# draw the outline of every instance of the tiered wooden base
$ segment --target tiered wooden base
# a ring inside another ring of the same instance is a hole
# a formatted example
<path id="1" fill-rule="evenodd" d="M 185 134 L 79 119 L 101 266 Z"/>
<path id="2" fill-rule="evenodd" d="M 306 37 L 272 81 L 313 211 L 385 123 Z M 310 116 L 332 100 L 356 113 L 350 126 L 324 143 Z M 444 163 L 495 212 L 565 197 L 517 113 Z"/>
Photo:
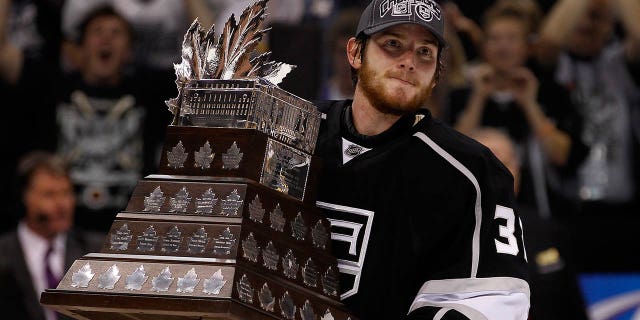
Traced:
<path id="1" fill-rule="evenodd" d="M 205 174 L 195 175 L 200 170 L 240 170 L 241 166 L 232 167 L 235 160 L 227 162 L 224 169 L 202 168 L 202 155 L 211 152 L 201 148 L 204 143 L 193 128 L 171 128 L 163 155 L 161 175 L 151 175 L 140 181 L 133 193 L 125 212 L 118 213 L 100 253 L 87 254 L 73 264 L 56 289 L 48 290 L 41 296 L 41 303 L 77 319 L 304 319 L 352 319 L 338 299 L 339 292 L 337 261 L 330 253 L 330 224 L 309 201 L 301 198 L 305 192 L 293 195 L 265 186 L 264 181 L 260 182 L 237 172 L 226 177 L 213 177 Z M 254 150 L 267 152 L 281 150 L 268 147 L 269 142 L 257 131 L 240 129 L 230 143 L 242 145 L 242 135 L 248 135 L 264 143 L 253 149 L 244 146 L 250 154 Z M 215 129 L 205 129 L 208 137 L 220 143 L 227 140 L 215 135 Z M 199 159 L 188 163 L 189 152 L 180 150 L 200 150 Z M 290 149 L 285 155 L 271 155 L 272 159 L 292 159 Z M 269 156 L 261 157 L 253 155 L 246 159 L 269 162 Z M 181 169 L 179 164 L 186 164 L 200 169 Z M 226 164 L 213 160 L 212 164 L 221 166 Z M 179 142 L 171 135 L 184 137 Z M 282 181 L 289 183 L 296 181 L 288 178 Z M 230 135 L 229 129 L 219 129 Z M 269 166 L 257 163 L 262 168 Z M 305 179 L 310 173 L 304 172 Z"/>

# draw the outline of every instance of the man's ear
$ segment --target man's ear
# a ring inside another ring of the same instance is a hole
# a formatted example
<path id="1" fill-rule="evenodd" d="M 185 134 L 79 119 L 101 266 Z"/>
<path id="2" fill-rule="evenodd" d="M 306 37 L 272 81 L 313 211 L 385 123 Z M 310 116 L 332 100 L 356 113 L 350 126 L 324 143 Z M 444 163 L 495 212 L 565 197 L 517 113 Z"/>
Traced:
<path id="1" fill-rule="evenodd" d="M 360 55 L 361 49 L 360 45 L 356 40 L 356 38 L 352 37 L 348 40 L 346 48 L 347 50 L 347 55 L 348 61 L 351 66 L 352 67 L 357 70 L 361 67 L 362 63 L 361 58 L 361 53 Z"/>

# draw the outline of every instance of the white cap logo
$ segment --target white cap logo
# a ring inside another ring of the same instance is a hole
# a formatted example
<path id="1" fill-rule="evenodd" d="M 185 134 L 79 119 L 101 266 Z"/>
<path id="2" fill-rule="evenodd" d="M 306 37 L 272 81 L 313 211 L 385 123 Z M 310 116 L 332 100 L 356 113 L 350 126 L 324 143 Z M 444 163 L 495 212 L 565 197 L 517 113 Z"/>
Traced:
<path id="1" fill-rule="evenodd" d="M 384 17 L 391 11 L 391 16 L 398 17 L 406 17 L 411 16 L 415 13 L 417 17 L 426 22 L 432 21 L 434 17 L 438 20 L 441 20 L 441 13 L 438 7 L 433 0 L 386 0 L 380 3 L 380 18 Z"/>

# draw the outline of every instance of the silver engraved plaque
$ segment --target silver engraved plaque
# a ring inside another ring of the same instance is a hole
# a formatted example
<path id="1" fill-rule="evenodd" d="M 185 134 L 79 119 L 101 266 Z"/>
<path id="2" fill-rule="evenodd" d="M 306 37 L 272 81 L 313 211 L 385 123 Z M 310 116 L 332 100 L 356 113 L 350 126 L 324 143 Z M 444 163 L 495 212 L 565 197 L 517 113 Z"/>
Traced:
<path id="1" fill-rule="evenodd" d="M 204 227 L 200 227 L 190 238 L 187 246 L 187 250 L 189 253 L 200 254 L 204 253 L 208 240 L 208 236 Z"/>
<path id="2" fill-rule="evenodd" d="M 322 249 L 326 249 L 326 243 L 327 245 L 329 239 L 329 235 L 326 229 L 322 223 L 323 222 L 319 220 L 316 224 L 312 229 L 311 232 L 312 238 L 312 242 L 315 247 Z"/>
<path id="3" fill-rule="evenodd" d="M 191 201 L 191 199 L 189 193 L 186 188 L 185 186 L 179 190 L 174 197 L 170 198 L 170 206 L 171 204 L 170 212 L 178 212 L 182 213 L 186 212 L 187 208 L 187 207 Z"/>
<path id="4" fill-rule="evenodd" d="M 119 268 L 114 263 L 111 267 L 98 277 L 98 288 L 103 289 L 107 289 L 109 290 L 114 289 L 115 284 L 117 283 L 120 278 Z"/>
<path id="5" fill-rule="evenodd" d="M 242 241 L 243 255 L 243 257 L 253 262 L 257 262 L 257 260 L 259 253 L 260 248 L 258 246 L 254 236 L 252 232 L 250 232 L 246 239 Z"/>
<path id="6" fill-rule="evenodd" d="M 253 303 L 253 298 L 254 290 L 251 285 L 245 273 L 238 282 L 237 285 L 237 289 L 238 295 L 240 300 L 246 303 L 251 304 Z"/>
<path id="7" fill-rule="evenodd" d="M 305 265 L 302 269 L 302 274 L 303 282 L 307 285 L 311 287 L 315 287 L 317 286 L 318 274 L 317 268 L 315 264 L 311 258 L 308 258 L 308 259 Z"/>
<path id="8" fill-rule="evenodd" d="M 277 204 L 273 211 L 270 214 L 270 223 L 271 228 L 277 231 L 282 232 L 284 231 L 284 226 L 286 222 L 283 211 L 281 209 L 279 204 Z"/>
<path id="9" fill-rule="evenodd" d="M 213 208 L 216 204 L 218 200 L 214 192 L 213 192 L 212 188 L 208 188 L 202 195 L 200 198 L 196 198 L 195 202 L 196 210 L 195 212 L 199 214 L 210 214 L 213 212 Z"/>
<path id="10" fill-rule="evenodd" d="M 165 198 L 160 186 L 159 186 L 154 189 L 154 190 L 149 196 L 145 196 L 144 203 L 144 210 L 142 211 L 149 212 L 159 212 L 164 202 Z"/>
<path id="11" fill-rule="evenodd" d="M 233 216 L 238 215 L 238 208 L 242 205 L 243 201 L 236 188 L 225 198 L 227 199 L 222 200 L 221 207 L 222 205 L 222 215 L 227 216 Z"/>
<path id="12" fill-rule="evenodd" d="M 207 294 L 214 295 L 216 295 L 220 293 L 220 291 L 226 283 L 226 280 L 224 280 L 221 269 L 218 269 L 209 279 L 205 279 L 203 292 Z"/>
<path id="13" fill-rule="evenodd" d="M 285 276 L 292 279 L 296 279 L 299 266 L 294 255 L 292 249 L 291 251 L 291 248 L 282 260 L 283 272 Z"/>
<path id="14" fill-rule="evenodd" d="M 184 276 L 178 279 L 176 292 L 181 293 L 190 293 L 194 292 L 194 290 L 199 281 L 198 277 L 195 271 L 195 268 L 191 268 Z"/>
<path id="15" fill-rule="evenodd" d="M 129 290 L 141 290 L 142 287 L 148 278 L 144 269 L 144 265 L 140 265 L 132 274 L 126 277 L 126 281 L 125 288 Z"/>
<path id="16" fill-rule="evenodd" d="M 279 257 L 278 253 L 272 241 L 269 241 L 264 250 L 263 251 L 263 265 L 267 268 L 271 270 L 277 270 L 278 267 Z"/>
<path id="17" fill-rule="evenodd" d="M 236 242 L 236 239 L 228 226 L 220 235 L 220 236 L 214 239 L 214 246 L 213 250 L 214 254 L 219 255 L 229 255 Z"/>
<path id="18" fill-rule="evenodd" d="M 111 234 L 110 239 L 110 249 L 112 250 L 123 251 L 127 250 L 130 242 L 132 238 L 132 236 L 127 224 L 125 223 L 113 234 Z"/>
<path id="19" fill-rule="evenodd" d="M 292 233 L 292 237 L 298 240 L 304 240 L 307 232 L 307 228 L 301 213 L 299 212 L 296 217 L 292 222 L 291 225 Z"/>
<path id="20" fill-rule="evenodd" d="M 269 139 L 265 155 L 263 171 L 260 179 L 260 183 L 268 187 L 292 196 L 300 200 L 304 198 L 305 188 L 311 161 L 311 156 L 291 147 L 277 141 Z"/>
<path id="21" fill-rule="evenodd" d="M 206 141 L 204 145 L 198 150 L 200 151 L 195 151 L 194 156 L 194 166 L 200 168 L 204 170 L 209 169 L 213 160 L 215 155 L 212 151 L 209 141 Z"/>
<path id="22" fill-rule="evenodd" d="M 152 286 L 151 291 L 161 292 L 165 292 L 168 291 L 169 287 L 174 279 L 174 278 L 171 277 L 172 275 L 168 266 L 160 272 L 157 276 L 152 279 Z"/>
<path id="23" fill-rule="evenodd" d="M 287 290 L 283 296 L 280 300 L 279 304 L 280 306 L 282 316 L 286 318 L 287 319 L 291 319 L 291 320 L 295 318 L 296 309 L 297 309 L 293 301 Z"/>
<path id="24" fill-rule="evenodd" d="M 182 141 L 179 141 L 176 146 L 173 147 L 172 150 L 167 152 L 167 165 L 172 168 L 175 169 L 183 168 L 188 155 L 185 151 Z"/>
<path id="25" fill-rule="evenodd" d="M 267 311 L 273 312 L 274 310 L 275 302 L 275 298 L 273 295 L 266 282 L 265 282 L 258 295 L 259 300 L 261 308 Z"/>
<path id="26" fill-rule="evenodd" d="M 249 206 L 249 216 L 251 220 L 258 223 L 262 223 L 265 211 L 259 198 L 257 194 L 256 196 Z"/>
<path id="27" fill-rule="evenodd" d="M 150 252 L 155 251 L 155 246 L 158 239 L 158 235 L 151 224 L 143 233 L 143 234 L 137 237 L 138 244 L 137 249 L 139 251 L 146 252 Z"/>
<path id="28" fill-rule="evenodd" d="M 300 315 L 302 320 L 315 320 L 316 316 L 309 300 L 306 300 L 303 306 L 300 310 Z"/>
<path id="29" fill-rule="evenodd" d="M 86 263 L 84 266 L 77 271 L 72 274 L 72 279 L 71 286 L 75 288 L 84 288 L 88 287 L 88 283 L 93 279 L 94 273 L 92 273 L 91 267 L 89 263 Z"/>
<path id="30" fill-rule="evenodd" d="M 173 226 L 166 235 L 162 239 L 161 251 L 164 252 L 173 253 L 178 252 L 182 242 L 182 237 L 180 232 L 177 226 Z"/>
<path id="31" fill-rule="evenodd" d="M 236 141 L 234 141 L 230 148 L 226 151 L 228 152 L 222 154 L 223 168 L 228 170 L 235 169 L 239 169 L 243 156 L 243 154 L 237 145 Z"/>
<path id="32" fill-rule="evenodd" d="M 325 313 L 320 319 L 321 320 L 335 320 L 329 309 L 327 309 Z"/>
<path id="33" fill-rule="evenodd" d="M 323 275 L 322 280 L 323 291 L 325 294 L 336 297 L 338 294 L 339 276 L 337 272 L 330 266 Z"/>

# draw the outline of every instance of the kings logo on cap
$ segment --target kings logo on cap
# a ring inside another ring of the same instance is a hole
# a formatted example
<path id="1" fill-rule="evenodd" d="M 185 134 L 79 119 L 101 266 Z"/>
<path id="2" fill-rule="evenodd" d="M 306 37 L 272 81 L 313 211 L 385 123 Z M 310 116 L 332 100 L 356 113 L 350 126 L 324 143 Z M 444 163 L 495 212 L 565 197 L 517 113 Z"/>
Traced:
<path id="1" fill-rule="evenodd" d="M 410 16 L 414 14 L 419 18 L 426 22 L 431 22 L 434 18 L 441 21 L 441 13 L 439 8 L 433 0 L 386 0 L 381 2 L 379 7 L 380 17 L 381 18 L 385 17 L 389 13 L 393 16 L 397 17 L 406 16 Z"/>

